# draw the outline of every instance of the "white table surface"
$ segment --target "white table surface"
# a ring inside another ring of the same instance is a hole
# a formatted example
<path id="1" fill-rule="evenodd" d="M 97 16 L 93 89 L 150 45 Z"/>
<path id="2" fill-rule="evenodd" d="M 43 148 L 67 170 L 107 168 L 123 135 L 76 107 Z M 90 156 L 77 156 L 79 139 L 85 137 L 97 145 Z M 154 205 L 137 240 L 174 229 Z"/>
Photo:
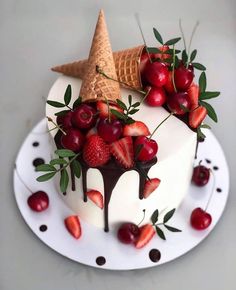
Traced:
<path id="1" fill-rule="evenodd" d="M 236 217 L 236 185 L 234 174 L 236 167 L 236 135 L 235 131 L 236 119 L 236 91 L 234 86 L 236 78 L 236 0 L 205 0 L 191 1 L 187 0 L 151 1 L 119 1 L 65 0 L 55 1 L 41 0 L 37 1 L 27 0 L 0 0 L 0 157 L 0 190 L 0 290 L 21 290 L 108 289 L 118 290 L 122 289 L 135 290 L 153 289 L 210 290 L 235 289 L 236 239 L 235 221 Z M 215 125 L 210 121 L 214 133 L 220 141 L 227 157 L 231 173 L 231 187 L 229 199 L 225 212 L 220 222 L 206 240 L 191 252 L 172 262 L 151 269 L 125 272 L 114 272 L 91 268 L 71 261 L 54 252 L 41 242 L 25 224 L 15 203 L 12 182 L 12 174 L 15 158 L 21 144 L 30 130 L 44 116 L 45 98 L 57 75 L 48 70 L 51 66 L 87 56 L 97 17 L 100 8 L 104 8 L 113 49 L 116 50 L 141 44 L 141 37 L 134 19 L 134 12 L 139 12 L 142 20 L 144 32 L 148 43 L 153 46 L 155 42 L 152 33 L 152 26 L 157 27 L 167 39 L 179 35 L 178 19 L 181 18 L 188 38 L 196 19 L 201 22 L 192 45 L 199 50 L 198 60 L 206 65 L 208 74 L 208 90 L 219 90 L 223 93 L 220 98 L 211 101 L 219 114 L 219 124 Z"/>

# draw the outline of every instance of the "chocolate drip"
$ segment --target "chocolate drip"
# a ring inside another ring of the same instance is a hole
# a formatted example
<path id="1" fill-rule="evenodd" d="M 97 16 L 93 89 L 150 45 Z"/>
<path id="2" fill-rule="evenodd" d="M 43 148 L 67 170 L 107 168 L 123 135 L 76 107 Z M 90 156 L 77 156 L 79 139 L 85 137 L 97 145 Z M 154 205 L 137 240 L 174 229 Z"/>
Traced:
<path id="1" fill-rule="evenodd" d="M 83 166 L 81 163 L 82 174 L 82 178 L 83 194 L 83 198 L 84 202 L 87 202 L 87 194 L 86 196 L 87 188 L 87 175 L 88 167 L 84 164 Z"/>
<path id="2" fill-rule="evenodd" d="M 72 191 L 75 191 L 76 189 L 75 180 L 75 176 L 73 168 L 73 167 L 70 163 L 70 167 L 71 179 L 71 187 Z"/>

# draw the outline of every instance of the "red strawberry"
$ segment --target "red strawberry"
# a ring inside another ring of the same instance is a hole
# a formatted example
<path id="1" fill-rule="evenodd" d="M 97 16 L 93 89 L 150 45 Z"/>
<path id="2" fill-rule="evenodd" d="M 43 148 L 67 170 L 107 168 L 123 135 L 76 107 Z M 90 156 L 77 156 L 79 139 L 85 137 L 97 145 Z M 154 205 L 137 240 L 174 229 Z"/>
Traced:
<path id="1" fill-rule="evenodd" d="M 87 138 L 91 137 L 89 136 L 97 135 L 97 129 L 94 127 L 92 128 L 87 132 L 86 137 Z"/>
<path id="2" fill-rule="evenodd" d="M 199 86 L 197 84 L 193 83 L 192 83 L 187 91 L 191 105 L 190 109 L 193 110 L 197 107 L 198 107 L 199 93 Z"/>
<path id="3" fill-rule="evenodd" d="M 175 93 L 175 90 L 173 85 L 172 76 L 172 71 L 170 71 L 169 70 L 168 75 L 167 81 L 164 87 L 166 91 L 166 92 L 170 94 Z"/>
<path id="4" fill-rule="evenodd" d="M 134 164 L 134 159 L 133 142 L 131 137 L 129 136 L 121 139 L 112 143 L 110 146 L 110 150 L 112 154 L 120 164 L 126 168 L 132 168 Z"/>
<path id="5" fill-rule="evenodd" d="M 95 190 L 91 190 L 86 193 L 86 194 L 90 200 L 96 204 L 99 208 L 103 209 L 104 205 L 103 198 L 102 194 L 99 191 Z"/>
<path id="6" fill-rule="evenodd" d="M 156 190 L 156 189 L 159 185 L 161 181 L 161 180 L 157 178 L 152 178 L 154 179 L 147 180 L 145 183 L 143 195 L 144 198 L 147 198 L 152 192 Z"/>
<path id="7" fill-rule="evenodd" d="M 107 118 L 108 116 L 108 107 L 106 102 L 102 101 L 98 101 L 97 104 L 97 109 L 99 112 L 99 116 L 102 118 Z M 114 104 L 110 103 L 109 104 L 110 109 L 113 109 L 119 112 L 123 113 L 123 110 L 121 108 Z M 112 118 L 115 118 L 114 114 L 113 116 L 112 114 Z"/>
<path id="8" fill-rule="evenodd" d="M 140 235 L 136 243 L 135 242 L 135 247 L 139 249 L 145 246 L 153 237 L 155 233 L 155 231 L 152 225 L 150 224 L 145 224 L 147 225 L 143 225 L 140 229 Z"/>
<path id="9" fill-rule="evenodd" d="M 205 107 L 201 106 L 198 107 L 189 113 L 189 125 L 193 128 L 197 128 L 202 122 L 205 118 L 207 114 L 207 111 Z"/>
<path id="10" fill-rule="evenodd" d="M 80 222 L 78 216 L 67 216 L 69 217 L 65 218 L 64 222 L 66 227 L 69 232 L 74 238 L 79 239 L 82 233 Z"/>
<path id="11" fill-rule="evenodd" d="M 123 131 L 123 135 L 126 136 L 146 136 L 150 135 L 150 132 L 148 128 L 143 122 L 139 121 L 135 121 L 134 123 L 125 125 Z"/>
<path id="12" fill-rule="evenodd" d="M 87 141 L 84 146 L 83 151 L 83 158 L 86 163 L 91 167 L 95 167 L 104 165 L 109 160 L 110 156 L 109 146 L 105 143 L 101 137 L 97 135 L 91 135 L 87 140 Z"/>

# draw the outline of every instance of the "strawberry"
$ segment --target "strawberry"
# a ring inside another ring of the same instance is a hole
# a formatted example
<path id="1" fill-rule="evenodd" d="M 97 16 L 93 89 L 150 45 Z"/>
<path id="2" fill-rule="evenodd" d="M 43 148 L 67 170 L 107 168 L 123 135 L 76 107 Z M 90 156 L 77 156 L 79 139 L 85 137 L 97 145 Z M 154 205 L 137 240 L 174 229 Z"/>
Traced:
<path id="1" fill-rule="evenodd" d="M 135 121 L 134 123 L 125 125 L 123 129 L 123 135 L 126 136 L 146 136 L 150 135 L 150 132 L 148 128 L 143 122 L 139 121 Z"/>
<path id="2" fill-rule="evenodd" d="M 87 140 L 84 146 L 83 151 L 83 158 L 86 163 L 91 167 L 95 167 L 104 165 L 109 160 L 110 156 L 109 146 L 105 143 L 101 137 L 97 135 L 91 135 Z"/>
<path id="3" fill-rule="evenodd" d="M 150 224 L 145 224 L 147 225 L 143 225 L 140 229 L 140 235 L 136 243 L 135 242 L 135 247 L 139 249 L 145 246 L 153 237 L 155 233 L 155 231 L 152 225 Z"/>
<path id="4" fill-rule="evenodd" d="M 95 190 L 91 190 L 86 193 L 86 194 L 89 199 L 96 204 L 99 208 L 103 209 L 104 205 L 103 198 L 102 194 L 99 191 Z"/>
<path id="5" fill-rule="evenodd" d="M 100 119 L 101 118 L 107 118 L 108 116 L 108 107 L 106 102 L 102 101 L 98 101 L 97 104 L 97 109 L 99 112 Z M 113 109 L 119 112 L 123 113 L 123 109 L 122 109 L 115 104 L 109 103 L 110 110 L 111 109 Z M 115 118 L 115 116 L 111 114 L 111 117 L 114 118 Z"/>
<path id="6" fill-rule="evenodd" d="M 97 135 L 97 129 L 94 127 L 92 128 L 87 132 L 86 137 L 87 138 L 91 137 L 89 136 Z"/>
<path id="7" fill-rule="evenodd" d="M 74 215 L 76 216 L 69 216 L 66 218 L 65 218 L 64 222 L 66 227 L 69 232 L 74 238 L 79 239 L 82 233 L 80 222 L 78 216 Z"/>
<path id="8" fill-rule="evenodd" d="M 199 93 L 199 86 L 197 84 L 193 83 L 192 83 L 188 89 L 187 91 L 191 105 L 190 109 L 193 110 L 197 107 L 198 107 Z"/>
<path id="9" fill-rule="evenodd" d="M 164 87 L 166 91 L 166 92 L 170 94 L 175 93 L 175 90 L 173 85 L 172 76 L 172 71 L 169 71 L 168 74 L 168 76 L 166 84 L 165 83 Z"/>
<path id="10" fill-rule="evenodd" d="M 133 142 L 131 137 L 129 136 L 121 139 L 112 143 L 110 146 L 110 150 L 112 154 L 120 164 L 126 168 L 132 168 L 134 164 L 134 159 Z"/>
<path id="11" fill-rule="evenodd" d="M 153 192 L 154 192 L 159 185 L 161 181 L 161 180 L 157 178 L 152 178 L 154 179 L 147 180 L 145 183 L 143 195 L 144 198 L 146 198 Z"/>
<path id="12" fill-rule="evenodd" d="M 207 114 L 207 111 L 205 107 L 201 106 L 198 107 L 189 113 L 189 125 L 193 128 L 197 128 L 202 122 L 205 118 Z"/>

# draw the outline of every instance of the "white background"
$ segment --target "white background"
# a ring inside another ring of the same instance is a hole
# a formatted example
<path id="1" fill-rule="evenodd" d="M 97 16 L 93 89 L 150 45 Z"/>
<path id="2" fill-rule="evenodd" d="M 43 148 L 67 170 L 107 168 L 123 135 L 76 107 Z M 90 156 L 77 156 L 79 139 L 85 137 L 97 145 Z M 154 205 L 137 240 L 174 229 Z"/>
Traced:
<path id="1" fill-rule="evenodd" d="M 205 0 L 192 1 L 184 0 L 172 1 L 98 1 L 86 0 L 36 1 L 24 0 L 20 1 L 0 0 L 0 165 L 0 286 L 0 290 L 77 289 L 123 289 L 134 290 L 153 289 L 210 290 L 235 289 L 235 274 L 236 252 L 235 248 L 236 232 L 235 226 L 236 212 L 236 185 L 234 175 L 236 164 L 235 152 L 236 144 L 235 126 L 236 122 L 235 70 L 236 64 L 235 50 L 236 40 L 236 0 Z M 175 261 L 153 269 L 124 272 L 112 272 L 90 268 L 68 260 L 49 249 L 35 236 L 25 224 L 15 204 L 12 185 L 12 174 L 14 161 L 19 147 L 30 130 L 44 115 L 45 98 L 57 75 L 48 70 L 51 66 L 82 58 L 87 57 L 98 13 L 100 8 L 104 8 L 112 44 L 114 50 L 135 46 L 141 43 L 141 37 L 134 19 L 134 12 L 139 12 L 148 44 L 155 45 L 155 40 L 152 34 L 152 27 L 158 28 L 165 40 L 179 35 L 178 18 L 182 20 L 187 39 L 196 20 L 201 21 L 193 42 L 193 48 L 199 49 L 198 60 L 207 66 L 208 90 L 220 90 L 222 93 L 220 98 L 211 101 L 218 113 L 220 123 L 216 125 L 209 121 L 214 133 L 223 146 L 231 170 L 231 191 L 225 213 L 216 228 L 204 242 L 191 252 Z"/>

